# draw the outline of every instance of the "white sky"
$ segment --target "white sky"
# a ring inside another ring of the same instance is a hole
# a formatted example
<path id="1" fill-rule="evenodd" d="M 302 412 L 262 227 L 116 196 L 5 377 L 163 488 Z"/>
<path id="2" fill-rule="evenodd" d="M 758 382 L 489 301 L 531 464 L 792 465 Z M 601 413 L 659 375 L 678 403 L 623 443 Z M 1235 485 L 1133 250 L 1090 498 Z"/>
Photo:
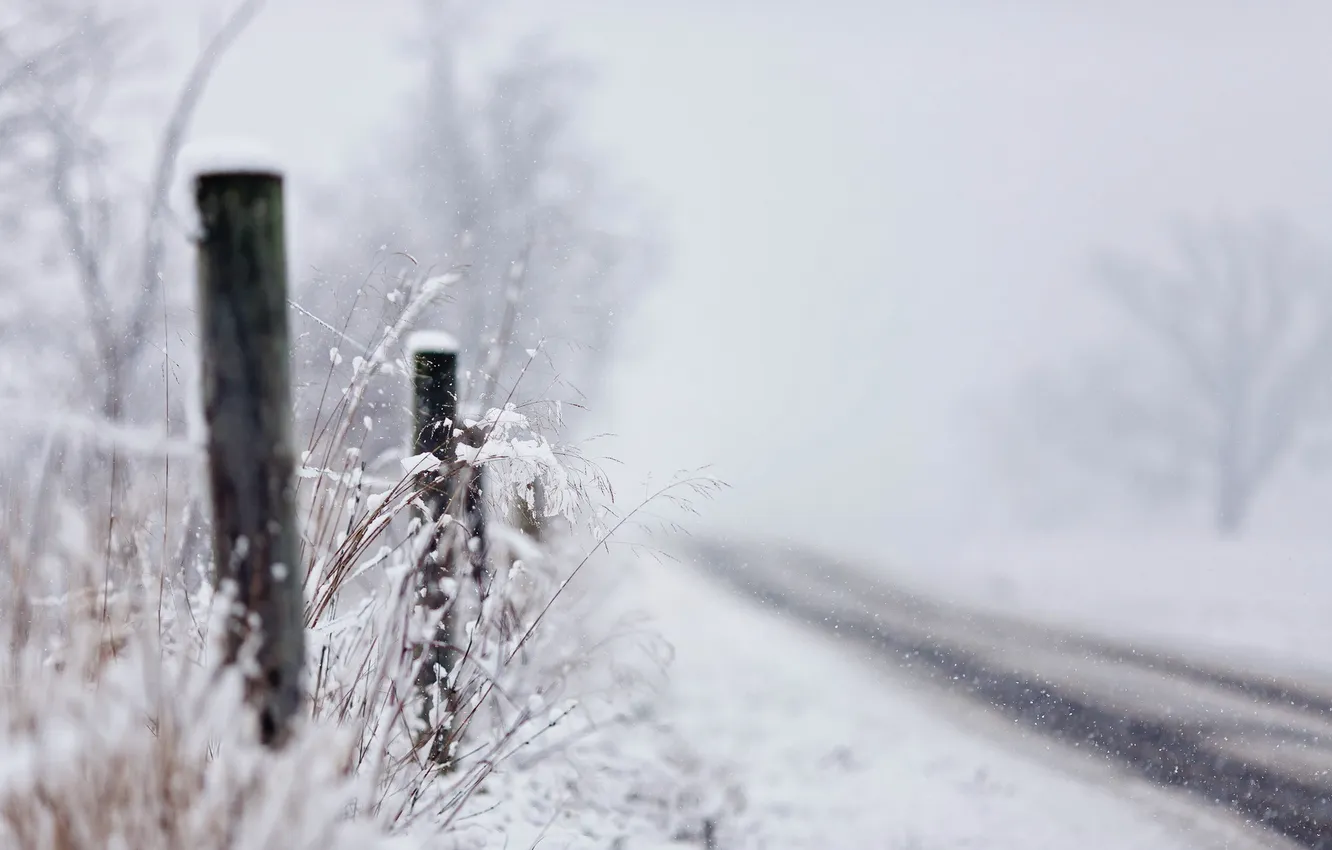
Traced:
<path id="1" fill-rule="evenodd" d="M 714 521 L 760 532 L 781 531 L 868 550 L 883 534 L 947 534 L 985 510 L 995 496 L 975 483 L 971 450 L 978 426 L 966 406 L 1029 361 L 1065 352 L 1095 321 L 1078 275 L 1088 249 L 1103 244 L 1153 251 L 1172 215 L 1286 210 L 1312 228 L 1332 219 L 1332 65 L 1325 56 L 1332 9 L 1325 3 L 1194 0 L 1171 2 L 866 2 L 862 0 L 509 0 L 476 33 L 492 38 L 543 24 L 571 51 L 592 61 L 600 73 L 584 132 L 628 181 L 642 186 L 667 215 L 674 254 L 663 285 L 622 329 L 611 395 L 600 410 L 631 482 L 709 463 L 735 489 L 708 510 Z M 228 62 L 205 100 L 197 132 L 262 135 L 293 161 L 296 175 L 340 172 L 372 129 L 394 120 L 394 97 L 411 73 L 401 56 L 415 21 L 413 0 L 272 0 L 272 6 Z"/>

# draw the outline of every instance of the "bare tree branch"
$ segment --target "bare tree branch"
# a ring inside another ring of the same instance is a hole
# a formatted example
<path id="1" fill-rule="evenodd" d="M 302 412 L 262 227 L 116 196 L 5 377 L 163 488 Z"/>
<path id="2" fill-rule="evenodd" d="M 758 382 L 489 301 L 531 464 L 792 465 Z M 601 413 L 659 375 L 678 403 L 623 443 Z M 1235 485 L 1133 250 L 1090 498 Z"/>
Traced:
<path id="1" fill-rule="evenodd" d="M 1101 290 L 1113 299 L 1123 311 L 1155 336 L 1183 365 L 1196 383 L 1196 390 L 1205 396 L 1217 397 L 1221 391 L 1220 382 L 1201 342 L 1196 339 L 1190 325 L 1191 305 L 1178 289 L 1149 269 L 1112 259 L 1105 259 L 1099 265 Z"/>
<path id="2" fill-rule="evenodd" d="M 55 137 L 49 192 L 60 216 L 63 235 L 76 265 L 78 282 L 85 302 L 89 326 L 103 369 L 113 366 L 115 343 L 112 307 L 103 276 L 103 264 L 101 254 L 91 240 L 84 210 L 71 191 L 74 175 L 71 148 L 76 145 L 62 125 L 54 123 L 49 127 Z"/>
<path id="3" fill-rule="evenodd" d="M 123 338 L 128 347 L 123 358 L 130 361 L 142 348 L 142 341 L 163 284 L 162 271 L 164 253 L 163 224 L 181 148 L 195 111 L 219 62 L 262 10 L 266 0 L 243 0 L 208 42 L 192 67 L 179 93 L 160 140 L 143 237 L 142 288 L 133 308 Z"/>
<path id="4" fill-rule="evenodd" d="M 104 147 L 92 129 L 92 114 L 120 77 L 91 59 L 90 46 L 107 55 L 113 35 L 125 28 L 116 21 L 73 19 L 56 23 L 73 31 L 51 41 L 17 72 L 0 65 L 0 86 L 12 79 L 21 87 L 43 132 L 49 158 L 47 194 L 59 218 L 61 236 L 71 256 L 101 374 L 103 415 L 116 420 L 123 414 L 123 395 L 136 359 L 148 344 L 147 330 L 163 291 L 164 227 L 178 158 L 192 117 L 219 62 L 261 10 L 265 0 L 242 0 L 208 41 L 190 69 L 161 132 L 148 194 L 142 234 L 140 275 L 125 299 L 123 282 L 113 278 L 115 200 L 105 183 Z M 12 49 L 7 39 L 0 39 L 0 60 Z"/>
<path id="5" fill-rule="evenodd" d="M 1280 221 L 1260 220 L 1180 229 L 1175 243 L 1181 261 L 1177 269 L 1164 269 L 1119 258 L 1103 259 L 1096 267 L 1098 287 L 1131 322 L 1159 344 L 1136 361 L 1139 375 L 1131 380 L 1112 379 L 1104 368 L 1086 364 L 1079 379 L 1087 391 L 1079 398 L 1062 388 L 1063 427 L 1082 434 L 1081 463 L 1100 462 L 1114 445 L 1123 450 L 1109 453 L 1125 471 L 1139 468 L 1134 455 L 1153 464 L 1170 457 L 1180 470 L 1197 463 L 1206 471 L 1219 530 L 1236 532 L 1243 524 L 1255 497 L 1311 430 L 1332 422 L 1332 273 L 1325 262 L 1314 262 Z"/>

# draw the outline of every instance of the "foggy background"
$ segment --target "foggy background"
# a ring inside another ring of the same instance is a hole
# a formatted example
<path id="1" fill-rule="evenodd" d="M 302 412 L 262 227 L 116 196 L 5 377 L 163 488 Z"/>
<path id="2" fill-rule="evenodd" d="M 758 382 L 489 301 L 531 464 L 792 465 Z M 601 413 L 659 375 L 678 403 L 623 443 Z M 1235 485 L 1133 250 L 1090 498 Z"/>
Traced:
<path id="1" fill-rule="evenodd" d="M 1332 11 L 1318 3 L 1116 3 L 609 2 L 504 2 L 463 14 L 464 71 L 480 74 L 533 31 L 593 72 L 572 123 L 588 150 L 661 224 L 653 279 L 626 315 L 607 316 L 616 333 L 607 382 L 582 430 L 615 434 L 587 449 L 623 461 L 611 469 L 625 500 L 679 469 L 703 467 L 733 485 L 694 525 L 782 535 L 869 555 L 931 550 L 964 536 L 1051 524 L 1037 466 L 1013 472 L 1004 417 L 1019 379 L 1048 365 L 1066 363 L 1127 325 L 1089 285 L 1090 258 L 1100 248 L 1161 265 L 1171 262 L 1170 227 L 1183 217 L 1281 215 L 1321 247 L 1328 242 L 1332 79 L 1324 48 Z M 244 135 L 264 139 L 291 165 L 293 277 L 305 275 L 319 248 L 346 238 L 346 231 L 314 214 L 313 186 L 365 190 L 362 166 L 393 154 L 377 146 L 404 120 L 402 94 L 418 72 L 419 3 L 274 0 L 219 67 L 194 121 L 193 137 Z M 1265 487 L 1250 527 L 1317 531 L 1326 485 L 1302 481 Z M 1170 511 L 1071 510 L 1056 523 L 1118 528 L 1125 522 L 1207 530 L 1207 504 L 1187 499 Z M 220 15 L 214 7 L 181 6 L 170 13 L 182 62 Z M 1074 492 L 1101 488 L 1072 476 Z"/>
<path id="2" fill-rule="evenodd" d="M 213 814 L 253 808 L 263 829 L 367 823 L 507 846 L 828 846 L 1146 847 L 1249 846 L 1212 827 L 1283 835 L 1320 847 L 1332 829 L 1326 810 L 1332 631 L 1332 87 L 1327 2 L 872 2 L 853 0 L 0 0 L 0 590 L 0 624 L 12 625 L 0 716 L 14 747 L 64 756 L 19 764 L 0 830 L 107 836 L 122 824 L 245 843 L 247 820 L 211 829 Z M 210 609 L 234 579 L 263 633 L 246 700 L 282 697 L 283 711 L 263 710 L 261 739 L 312 709 L 296 758 L 228 768 L 213 733 L 243 729 L 188 684 L 214 667 Z M 276 220 L 285 231 L 289 329 L 244 329 L 211 289 L 280 279 Z M 281 201 L 266 193 L 221 225 L 256 170 L 283 174 Z M 180 801 L 139 776 L 206 777 Z M 298 451 L 293 516 L 273 489 Z"/>

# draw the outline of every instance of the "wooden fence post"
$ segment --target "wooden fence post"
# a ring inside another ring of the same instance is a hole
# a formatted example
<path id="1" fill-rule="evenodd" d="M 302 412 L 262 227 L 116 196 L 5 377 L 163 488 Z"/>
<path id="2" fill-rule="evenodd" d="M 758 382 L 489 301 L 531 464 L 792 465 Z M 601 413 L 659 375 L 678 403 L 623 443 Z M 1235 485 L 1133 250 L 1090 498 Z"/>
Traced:
<path id="1" fill-rule="evenodd" d="M 226 661 L 233 664 L 257 625 L 257 675 L 247 676 L 247 696 L 258 712 L 261 739 L 270 746 L 280 745 L 289 735 L 291 721 L 302 705 L 305 643 L 303 590 L 296 519 L 289 372 L 289 346 L 282 176 L 262 168 L 200 172 L 194 186 L 202 233 L 197 244 L 203 392 L 213 516 L 213 579 L 216 587 L 234 585 L 236 597 L 226 636 Z"/>
<path id="2" fill-rule="evenodd" d="M 445 453 L 456 443 L 452 436 L 457 423 L 457 377 L 458 343 L 451 335 L 437 331 L 417 331 L 408 336 L 406 346 L 413 374 L 413 427 L 412 450 L 414 454 L 433 453 L 446 463 L 454 459 Z M 448 551 L 440 553 L 438 536 L 432 543 L 433 551 L 426 556 L 421 580 L 424 606 L 433 613 L 444 609 L 435 632 L 432 651 L 418 673 L 416 683 L 423 697 L 422 717 L 429 724 L 434 702 L 430 686 L 439 684 L 450 728 L 428 729 L 431 761 L 448 765 L 452 760 L 443 742 L 451 740 L 452 718 L 457 709 L 456 693 L 447 683 L 438 683 L 436 669 L 444 670 L 447 678 L 457 661 L 454 640 L 452 600 L 442 590 L 443 580 L 456 570 Z M 425 499 L 429 516 L 422 519 L 433 520 L 450 509 L 453 496 L 453 481 L 445 481 Z M 441 554 L 450 561 L 441 563 Z"/>
<path id="3" fill-rule="evenodd" d="M 534 478 L 526 493 L 519 493 L 517 497 L 517 528 L 534 540 L 541 541 L 545 538 L 545 492 L 543 483 L 539 476 Z"/>
<path id="4" fill-rule="evenodd" d="M 486 467 L 481 466 L 471 471 L 466 492 L 465 510 L 469 539 L 468 548 L 471 576 L 483 599 L 488 594 L 493 577 L 490 566 L 485 498 L 487 482 Z"/>
<path id="5" fill-rule="evenodd" d="M 415 454 L 440 452 L 450 440 L 457 415 L 457 378 L 458 342 L 451 335 L 437 331 L 416 331 L 407 336 L 406 345 L 413 372 L 413 430 L 412 449 Z M 453 458 L 440 458 L 448 462 Z"/>

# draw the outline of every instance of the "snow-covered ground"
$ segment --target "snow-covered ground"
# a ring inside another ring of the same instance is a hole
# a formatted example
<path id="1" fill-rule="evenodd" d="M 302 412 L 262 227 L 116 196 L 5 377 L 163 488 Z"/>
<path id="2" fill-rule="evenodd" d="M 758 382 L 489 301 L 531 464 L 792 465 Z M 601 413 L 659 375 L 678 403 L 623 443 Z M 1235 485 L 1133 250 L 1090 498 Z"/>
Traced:
<path id="1" fill-rule="evenodd" d="M 684 565 L 642 563 L 626 576 L 627 598 L 647 612 L 676 651 L 658 716 L 708 764 L 698 773 L 713 782 L 718 848 L 988 848 L 994 850 L 1239 847 L 1258 846 L 1268 838 L 1214 814 L 1201 814 L 1180 799 L 1021 735 L 987 714 L 910 691 L 886 664 L 728 593 Z"/>
<path id="2" fill-rule="evenodd" d="M 916 552 L 879 565 L 862 560 L 866 570 L 950 601 L 1048 621 L 1076 629 L 1188 651 L 1210 653 L 1239 663 L 1332 680 L 1332 540 L 1176 538 L 1085 536 L 1065 535 L 964 541 L 943 551 Z"/>

